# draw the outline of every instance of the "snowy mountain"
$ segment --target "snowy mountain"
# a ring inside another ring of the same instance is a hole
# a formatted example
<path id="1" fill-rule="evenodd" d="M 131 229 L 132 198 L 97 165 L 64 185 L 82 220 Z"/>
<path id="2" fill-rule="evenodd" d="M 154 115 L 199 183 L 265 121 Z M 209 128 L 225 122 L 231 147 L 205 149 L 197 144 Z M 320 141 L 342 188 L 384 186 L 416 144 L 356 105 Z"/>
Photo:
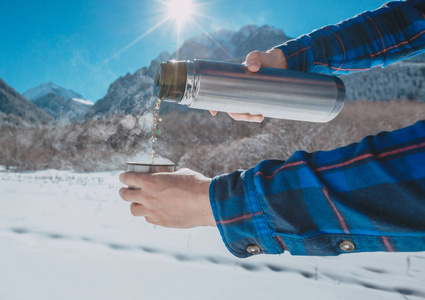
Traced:
<path id="1" fill-rule="evenodd" d="M 81 96 L 81 95 L 69 89 L 66 89 L 55 84 L 50 82 L 47 82 L 35 87 L 28 90 L 22 94 L 28 100 L 33 102 L 37 99 L 41 98 L 47 95 L 48 94 L 55 94 L 67 100 L 80 99 L 86 100 Z"/>
<path id="2" fill-rule="evenodd" d="M 71 90 L 59 86 L 51 82 L 47 82 L 36 87 L 30 89 L 23 93 L 24 98 L 25 97 L 54 118 L 65 122 L 83 120 L 85 115 L 89 112 L 91 107 L 94 104 L 90 101 L 85 99 L 79 94 Z"/>
<path id="3" fill-rule="evenodd" d="M 0 124 L 5 124 L 17 126 L 25 126 L 38 125 L 42 123 L 45 123 L 51 120 L 51 117 L 40 109 L 35 105 L 26 99 L 0 78 Z"/>
<path id="4" fill-rule="evenodd" d="M 33 103 L 43 110 L 55 119 L 65 122 L 72 121 L 76 121 L 83 120 L 85 115 L 88 113 L 92 105 L 84 104 L 88 100 L 73 98 L 70 100 L 66 99 L 54 93 L 49 93 L 32 101 Z"/>
<path id="5" fill-rule="evenodd" d="M 105 97 L 95 103 L 90 111 L 89 116 L 95 116 L 99 117 L 116 114 L 142 114 L 147 111 L 151 110 L 156 100 L 153 96 L 153 79 L 149 76 L 146 75 L 148 68 L 142 68 L 133 74 L 127 73 L 126 75 L 119 78 L 111 84 Z"/>
<path id="6" fill-rule="evenodd" d="M 140 69 L 133 74 L 128 73 L 111 84 L 106 96 L 98 101 L 92 108 L 91 115 L 111 115 L 116 113 L 125 114 L 142 114 L 146 112 L 151 112 L 156 99 L 153 95 L 153 78 L 160 63 L 167 60 L 172 59 L 187 60 L 196 58 L 223 61 L 229 61 L 242 62 L 250 51 L 259 50 L 266 50 L 273 46 L 284 42 L 289 39 L 282 30 L 267 26 L 258 27 L 253 25 L 248 25 L 235 32 L 223 30 L 208 35 L 204 34 L 198 37 L 187 40 L 178 51 L 171 55 L 166 52 L 162 52 L 157 58 L 152 61 L 149 67 L 145 67 Z M 166 103 L 161 104 L 161 113 L 165 113 L 171 110 L 187 111 L 187 107 Z"/>

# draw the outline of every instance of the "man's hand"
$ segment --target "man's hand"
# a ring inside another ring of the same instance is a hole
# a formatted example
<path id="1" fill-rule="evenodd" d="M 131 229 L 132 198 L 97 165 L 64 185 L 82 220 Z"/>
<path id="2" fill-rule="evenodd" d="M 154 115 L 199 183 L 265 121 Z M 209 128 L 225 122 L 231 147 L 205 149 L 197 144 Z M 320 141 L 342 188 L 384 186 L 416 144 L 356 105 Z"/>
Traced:
<path id="1" fill-rule="evenodd" d="M 246 58 L 245 64 L 250 72 L 258 72 L 261 67 L 265 67 L 287 69 L 288 65 L 287 59 L 284 52 L 279 49 L 273 49 L 266 52 L 255 51 L 248 54 Z M 234 120 L 241 121 L 255 122 L 260 123 L 263 121 L 264 117 L 260 115 L 241 114 L 235 113 L 228 113 Z M 214 117 L 218 111 L 210 111 Z"/>
<path id="2" fill-rule="evenodd" d="M 248 54 L 245 63 L 247 66 L 249 71 L 254 72 L 258 72 L 261 67 L 277 68 L 286 69 L 288 68 L 288 64 L 287 59 L 283 51 L 279 49 L 273 49 L 266 52 L 255 51 Z"/>
<path id="3" fill-rule="evenodd" d="M 132 202 L 130 207 L 131 213 L 135 216 L 144 216 L 147 222 L 164 227 L 179 228 L 188 228 L 200 226 L 216 226 L 209 199 L 209 186 L 211 179 L 206 177 L 201 174 L 188 169 L 182 169 L 174 173 L 163 173 L 145 174 L 129 172 L 120 174 L 120 179 L 123 184 L 140 189 L 140 190 L 131 189 L 126 187 L 120 188 L 120 195 L 125 201 Z"/>

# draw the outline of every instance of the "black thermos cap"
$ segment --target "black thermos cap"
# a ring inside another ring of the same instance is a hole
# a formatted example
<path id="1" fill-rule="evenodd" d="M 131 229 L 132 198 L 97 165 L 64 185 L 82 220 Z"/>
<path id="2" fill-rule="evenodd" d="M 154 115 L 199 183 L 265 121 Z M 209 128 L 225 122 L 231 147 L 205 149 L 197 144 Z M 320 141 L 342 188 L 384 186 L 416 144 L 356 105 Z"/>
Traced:
<path id="1" fill-rule="evenodd" d="M 187 75 L 187 71 L 186 64 L 181 61 L 168 61 L 160 64 L 157 71 L 155 79 L 155 93 L 158 98 L 165 101 L 174 102 L 179 102 L 182 98 L 185 92 L 186 86 Z"/>

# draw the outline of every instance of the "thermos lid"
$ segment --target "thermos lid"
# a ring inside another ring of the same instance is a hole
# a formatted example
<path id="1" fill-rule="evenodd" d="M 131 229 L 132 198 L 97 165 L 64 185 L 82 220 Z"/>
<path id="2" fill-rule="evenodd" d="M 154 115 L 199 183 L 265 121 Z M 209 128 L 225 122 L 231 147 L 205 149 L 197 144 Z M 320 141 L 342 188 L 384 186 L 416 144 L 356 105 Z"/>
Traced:
<path id="1" fill-rule="evenodd" d="M 181 61 L 168 61 L 160 64 L 160 66 L 158 67 L 155 79 L 155 94 L 159 99 L 170 102 L 179 102 L 182 98 L 185 92 L 186 86 L 187 74 L 187 70 L 185 62 Z"/>

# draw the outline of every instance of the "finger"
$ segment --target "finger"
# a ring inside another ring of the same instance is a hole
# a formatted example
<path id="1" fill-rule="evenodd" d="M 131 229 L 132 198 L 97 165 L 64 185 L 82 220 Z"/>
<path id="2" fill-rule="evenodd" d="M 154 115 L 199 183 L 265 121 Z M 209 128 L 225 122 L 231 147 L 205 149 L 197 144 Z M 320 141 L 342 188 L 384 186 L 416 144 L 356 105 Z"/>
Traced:
<path id="1" fill-rule="evenodd" d="M 151 217 L 145 217 L 146 222 L 147 222 L 154 225 L 159 225 L 157 221 L 156 223 L 156 220 Z"/>
<path id="2" fill-rule="evenodd" d="M 119 176 L 120 181 L 124 184 L 128 186 L 130 186 L 134 188 L 138 188 L 142 189 L 145 182 L 149 180 L 152 176 L 152 174 L 147 174 L 131 172 L 124 172 L 126 173 L 121 173 Z"/>
<path id="3" fill-rule="evenodd" d="M 130 188 L 126 188 L 124 187 L 119 190 L 119 193 L 121 197 L 124 201 L 131 202 L 143 203 L 143 198 L 142 191 L 140 190 L 135 190 Z"/>
<path id="4" fill-rule="evenodd" d="M 130 206 L 130 211 L 132 215 L 137 217 L 140 216 L 148 216 L 149 214 L 148 210 L 142 205 L 137 203 L 132 203 Z"/>
<path id="5" fill-rule="evenodd" d="M 254 72 L 258 72 L 261 66 L 261 59 L 260 55 L 258 51 L 254 51 L 254 52 L 249 53 L 246 58 L 245 64 L 246 64 L 249 71 Z"/>
<path id="6" fill-rule="evenodd" d="M 264 118 L 264 116 L 260 115 L 250 115 L 249 120 L 247 121 L 252 122 L 260 123 L 263 122 Z"/>
<path id="7" fill-rule="evenodd" d="M 240 114 L 238 113 L 228 113 L 230 117 L 237 121 L 244 121 L 260 123 L 264 120 L 264 117 L 261 115 Z"/>
<path id="8" fill-rule="evenodd" d="M 212 116 L 216 116 L 217 112 L 217 111 L 210 110 L 210 112 Z"/>
<path id="9" fill-rule="evenodd" d="M 246 60 L 246 64 L 248 68 L 249 71 L 254 72 L 258 72 L 258 70 L 262 67 L 274 67 L 274 57 L 269 53 L 262 52 L 258 51 L 255 51 L 248 54 Z"/>

